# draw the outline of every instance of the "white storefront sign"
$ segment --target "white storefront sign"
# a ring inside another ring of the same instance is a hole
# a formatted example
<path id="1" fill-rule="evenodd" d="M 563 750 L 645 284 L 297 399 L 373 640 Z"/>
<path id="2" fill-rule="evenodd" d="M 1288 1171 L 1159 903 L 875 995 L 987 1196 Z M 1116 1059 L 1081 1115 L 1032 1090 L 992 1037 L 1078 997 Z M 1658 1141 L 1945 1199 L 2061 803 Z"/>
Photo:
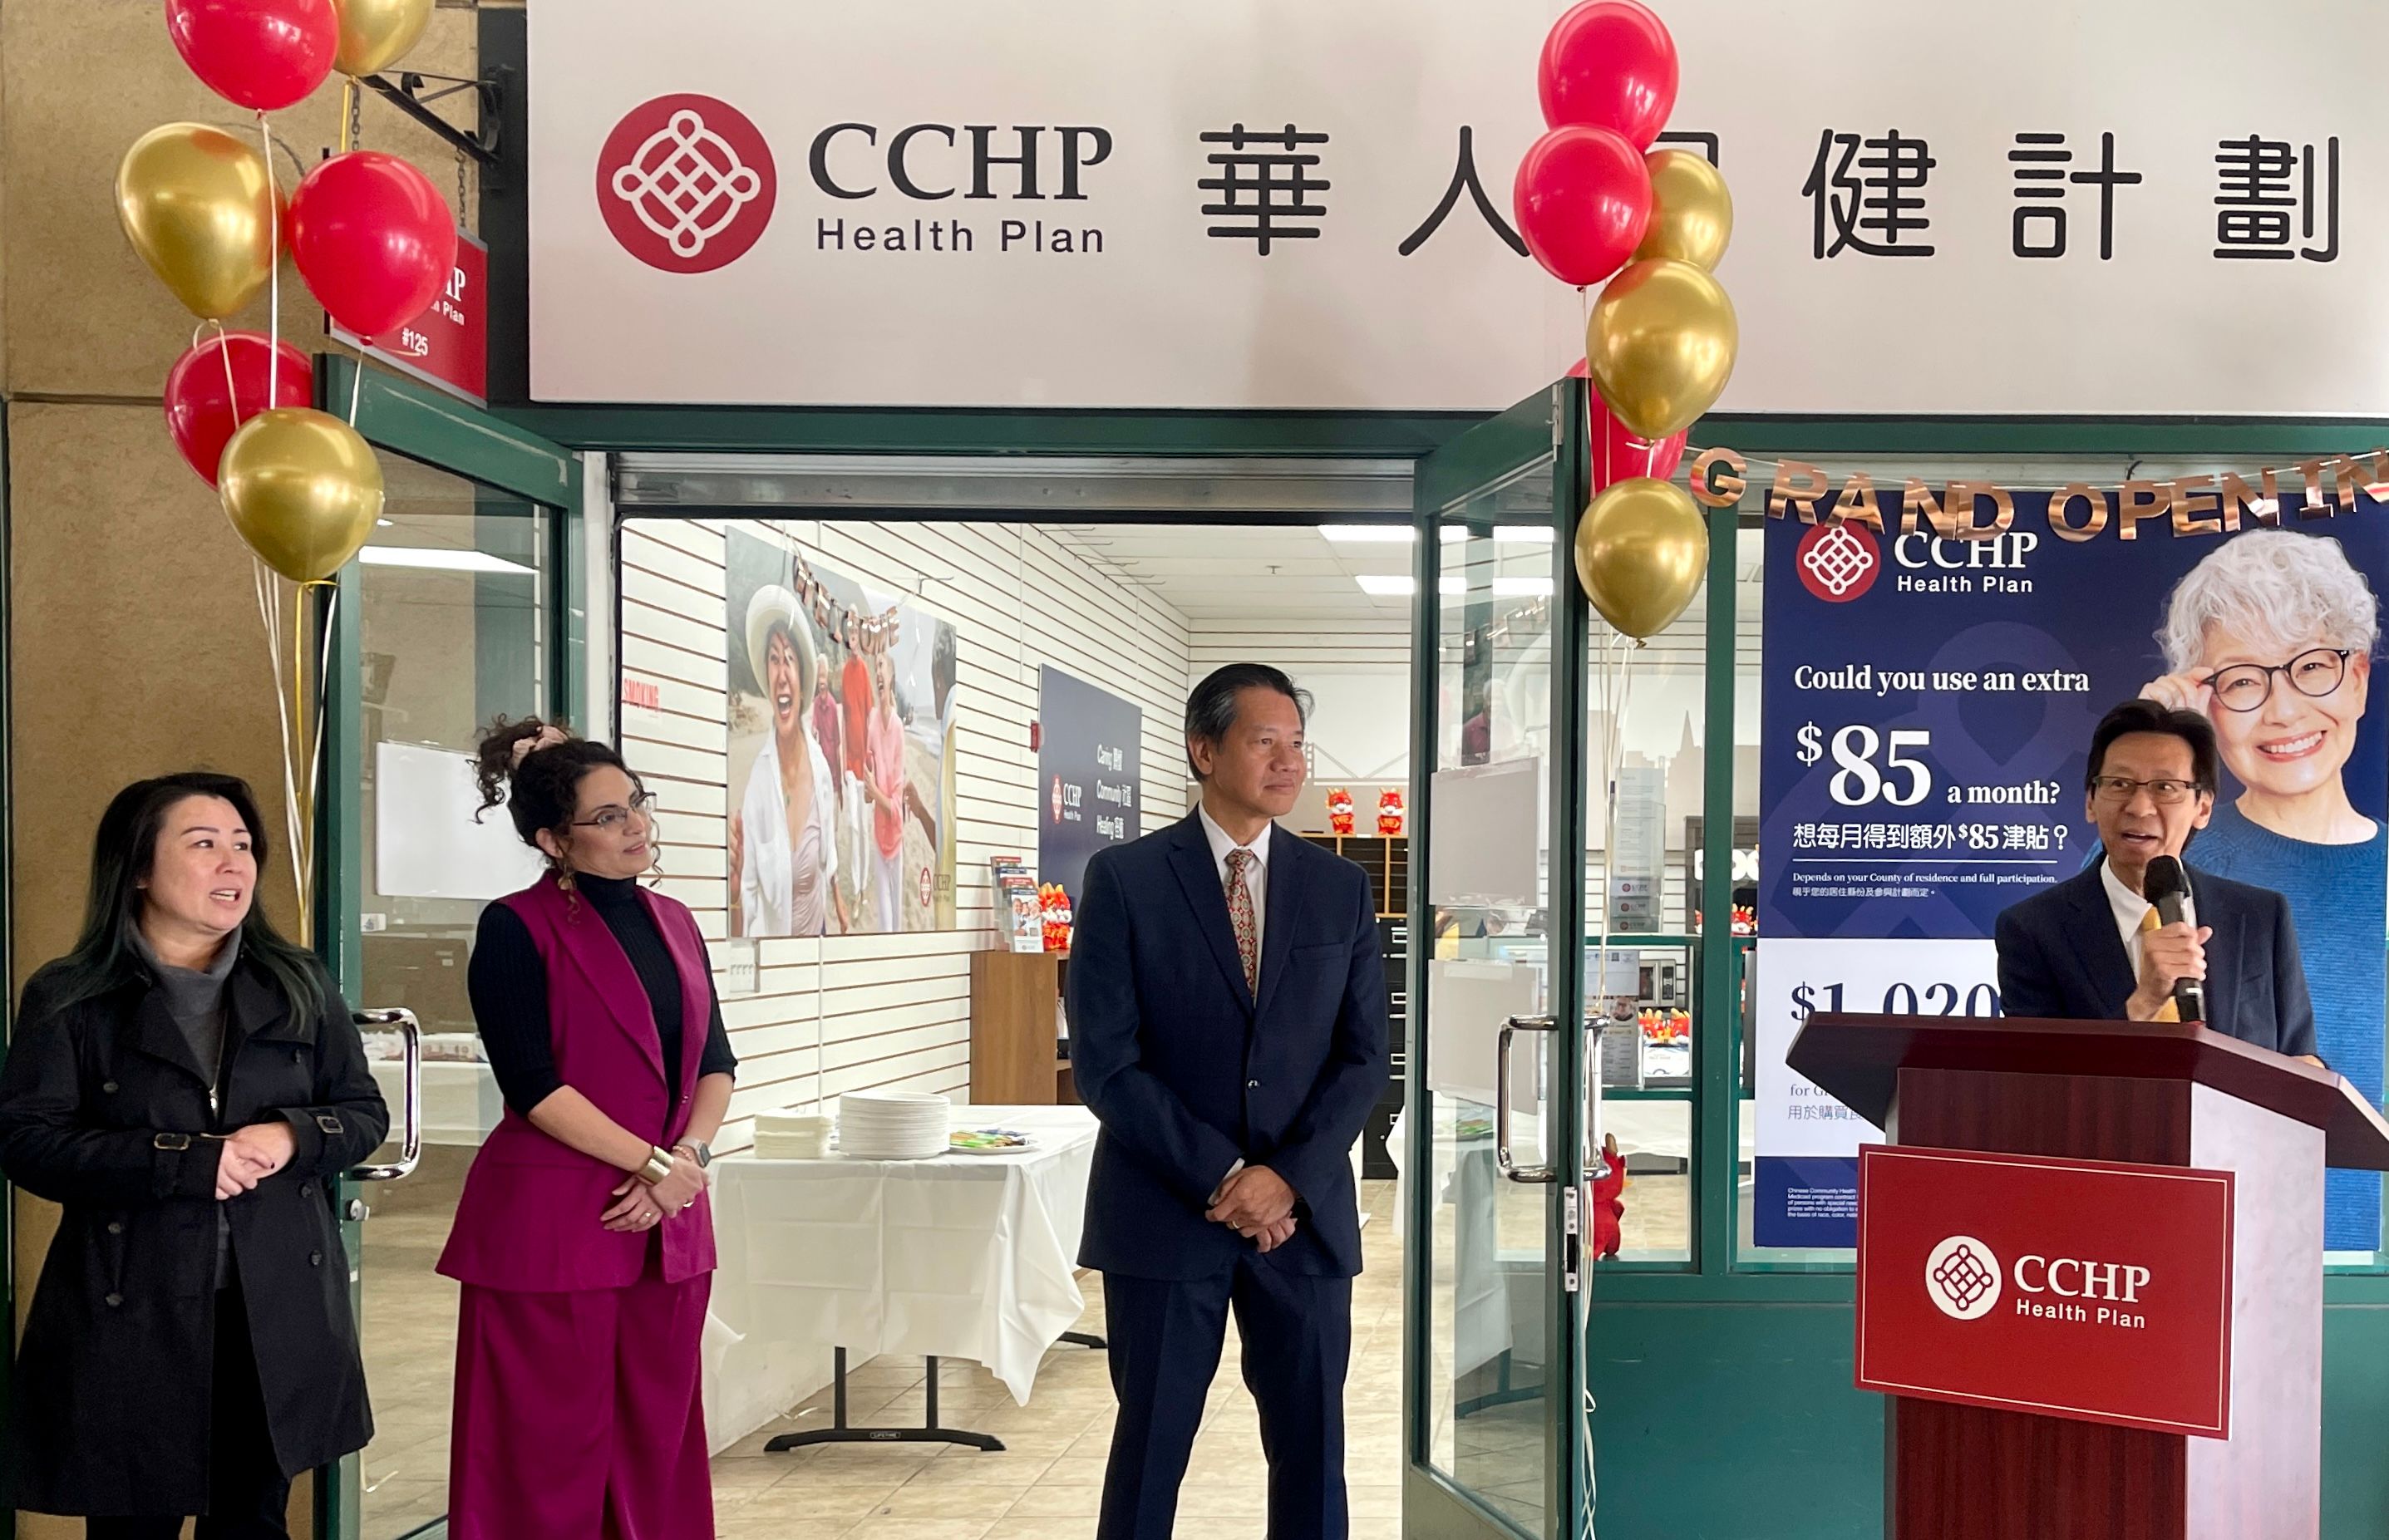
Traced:
<path id="1" fill-rule="evenodd" d="M 1179 408 L 1495 409 L 1528 394 L 1579 356 L 1583 302 L 1513 247 L 1511 185 L 1520 155 L 1539 132 L 1535 62 L 1557 0 L 1229 0 L 1182 7 L 1087 0 L 893 0 L 875 6 L 789 5 L 785 0 L 573 0 L 530 8 L 531 393 L 541 401 Z M 1742 318 L 1741 363 L 1718 410 L 1808 414 L 2389 414 L 2389 287 L 2371 280 L 2389 250 L 2389 205 L 2370 196 L 2389 160 L 2389 125 L 2328 61 L 2375 57 L 2389 43 L 2389 9 L 2297 0 L 2255 8 L 2209 0 L 1920 6 L 1908 0 L 1820 0 L 1804 6 L 1667 0 L 1684 74 L 1669 132 L 1719 161 L 1737 201 L 1734 243 L 1718 269 Z"/>

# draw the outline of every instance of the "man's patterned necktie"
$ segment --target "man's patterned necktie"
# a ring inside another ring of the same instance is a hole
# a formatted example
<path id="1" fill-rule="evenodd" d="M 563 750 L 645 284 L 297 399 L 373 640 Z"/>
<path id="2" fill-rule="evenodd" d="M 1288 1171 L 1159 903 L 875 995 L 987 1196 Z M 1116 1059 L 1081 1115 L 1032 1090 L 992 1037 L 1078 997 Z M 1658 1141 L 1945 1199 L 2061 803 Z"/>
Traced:
<path id="1" fill-rule="evenodd" d="M 1251 894 L 1245 872 L 1258 859 L 1251 850 L 1240 848 L 1232 850 L 1227 857 L 1228 875 L 1226 886 L 1227 906 L 1247 987 L 1258 995 L 1258 934 Z"/>

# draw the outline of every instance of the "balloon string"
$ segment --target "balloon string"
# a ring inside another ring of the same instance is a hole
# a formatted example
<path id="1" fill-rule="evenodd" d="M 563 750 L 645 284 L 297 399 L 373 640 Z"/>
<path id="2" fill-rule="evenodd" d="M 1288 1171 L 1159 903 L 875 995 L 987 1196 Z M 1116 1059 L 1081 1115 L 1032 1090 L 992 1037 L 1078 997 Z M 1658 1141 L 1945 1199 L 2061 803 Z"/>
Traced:
<path id="1" fill-rule="evenodd" d="M 353 77 L 344 76 L 340 104 L 340 126 L 339 139 L 339 153 L 346 154 L 351 149 L 351 127 L 355 107 L 356 82 Z"/>
<path id="2" fill-rule="evenodd" d="M 235 375 L 230 363 L 228 340 L 221 321 L 207 322 L 215 328 L 217 345 L 225 377 L 232 421 L 236 430 L 241 422 Z M 194 347 L 198 346 L 195 336 Z"/>
<path id="3" fill-rule="evenodd" d="M 299 833 L 294 835 L 294 849 L 298 855 L 299 937 L 302 947 L 312 943 L 312 904 L 310 900 L 312 861 L 307 833 L 312 830 L 313 762 L 299 782 L 299 793 L 294 802 L 294 816 Z M 299 721 L 301 736 L 306 735 L 309 709 L 305 670 L 312 651 L 307 643 L 308 603 L 305 586 L 295 587 L 291 618 L 293 647 L 291 660 L 293 713 Z"/>
<path id="4" fill-rule="evenodd" d="M 262 560 L 252 557 L 259 609 L 266 637 L 270 668 L 282 741 L 286 822 L 294 887 L 303 892 L 305 882 L 300 847 L 300 822 L 297 813 L 297 790 L 289 706 L 282 682 L 278 589 Z M 302 937 L 304 931 L 305 907 L 302 898 Z"/>
<path id="5" fill-rule="evenodd" d="M 339 590 L 336 582 L 325 582 L 308 586 L 326 588 L 327 596 L 317 663 L 315 706 L 307 779 L 308 797 L 312 805 L 321 785 L 323 752 L 327 728 L 328 678 L 336 629 Z M 305 874 L 307 894 L 311 896 L 316 872 L 314 827 L 311 816 L 309 820 Z M 300 589 L 302 617 L 307 589 Z"/>
<path id="6" fill-rule="evenodd" d="M 365 370 L 365 357 L 362 349 L 358 349 L 352 375 L 351 397 L 348 416 L 349 426 L 354 427 L 359 413 L 362 379 Z"/>
<path id="7" fill-rule="evenodd" d="M 269 276 L 269 381 L 266 408 L 278 405 L 279 325 L 279 271 L 281 259 L 280 198 L 278 184 L 272 168 L 274 142 L 266 114 L 261 109 L 256 115 L 262 146 L 264 167 L 267 172 L 271 239 Z"/>

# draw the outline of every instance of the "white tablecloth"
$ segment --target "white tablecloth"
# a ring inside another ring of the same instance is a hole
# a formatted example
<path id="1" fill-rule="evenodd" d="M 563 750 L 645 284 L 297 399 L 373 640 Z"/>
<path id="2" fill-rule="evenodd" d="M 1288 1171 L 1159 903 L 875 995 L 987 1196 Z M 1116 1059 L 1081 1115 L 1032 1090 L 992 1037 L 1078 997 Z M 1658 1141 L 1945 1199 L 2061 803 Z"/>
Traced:
<path id="1" fill-rule="evenodd" d="M 923 1161 L 762 1161 L 734 1155 L 716 1164 L 712 1189 L 719 1252 L 705 1353 L 710 1406 L 730 1426 L 761 1407 L 781 1411 L 818 1387 L 821 1355 L 835 1345 L 860 1358 L 880 1354 L 952 1357 L 980 1362 L 1025 1405 L 1042 1355 L 1081 1315 L 1085 1301 L 1073 1277 L 1096 1133 L 1095 1117 L 1083 1108 L 971 1106 L 955 1109 L 956 1127 L 1005 1126 L 1035 1136 L 1036 1150 L 1000 1156 L 950 1155 Z"/>

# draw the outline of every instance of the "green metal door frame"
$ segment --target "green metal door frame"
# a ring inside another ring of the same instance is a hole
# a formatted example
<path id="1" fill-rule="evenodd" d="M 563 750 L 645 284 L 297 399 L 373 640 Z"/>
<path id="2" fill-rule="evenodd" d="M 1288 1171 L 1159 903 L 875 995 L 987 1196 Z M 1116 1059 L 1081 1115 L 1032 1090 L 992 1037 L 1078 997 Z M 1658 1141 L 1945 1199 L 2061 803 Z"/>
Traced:
<path id="1" fill-rule="evenodd" d="M 1582 380 L 1563 379 L 1418 460 L 1413 489 L 1414 566 L 1409 914 L 1406 1170 L 1416 1174 L 1409 1185 L 1403 1270 L 1406 1307 L 1432 1297 L 1433 1121 L 1426 1101 L 1430 973 L 1435 934 L 1428 872 L 1434 807 L 1429 794 L 1438 742 L 1442 511 L 1455 500 L 1549 457 L 1553 594 L 1549 706 L 1552 721 L 1549 849 L 1582 851 L 1586 816 L 1588 605 L 1570 573 L 1574 528 L 1587 494 L 1586 395 Z M 1552 1413 L 1546 1430 L 1545 1533 L 1563 1540 L 1581 1535 L 1583 1373 L 1576 1297 L 1559 1279 L 1572 1242 L 1563 1198 L 1578 1182 L 1582 1125 L 1583 1035 L 1564 1029 L 1552 1035 L 1545 1157 L 1560 1167 L 1546 1205 L 1545 1399 Z M 1426 1410 L 1434 1324 L 1427 1310 L 1408 1308 L 1404 1320 L 1405 1529 L 1425 1540 L 1470 1540 L 1514 1533 L 1514 1526 L 1432 1466 Z M 1550 1013 L 1564 1024 L 1582 1020 L 1585 896 L 1580 859 L 1550 862 L 1546 897 Z"/>
<path id="2" fill-rule="evenodd" d="M 554 660 L 546 708 L 574 721 L 585 720 L 586 577 L 590 556 L 584 519 L 581 459 L 572 452 L 434 390 L 339 355 L 319 355 L 313 360 L 317 408 L 347 417 L 375 449 L 413 460 L 552 512 L 545 566 L 555 580 L 545 647 Z M 346 999 L 362 1007 L 363 805 L 361 668 L 361 567 L 352 561 L 318 601 L 318 625 L 330 625 L 325 700 L 324 780 L 316 817 L 318 885 L 313 916 L 318 950 Z M 354 1455 L 315 1475 L 316 1540 L 363 1540 L 362 1457 Z M 363 1223 L 349 1216 L 363 1190 L 341 1180 L 336 1193 L 352 1271 L 351 1305 L 363 1331 Z M 417 1533 L 427 1538 L 445 1534 L 444 1520 Z"/>

